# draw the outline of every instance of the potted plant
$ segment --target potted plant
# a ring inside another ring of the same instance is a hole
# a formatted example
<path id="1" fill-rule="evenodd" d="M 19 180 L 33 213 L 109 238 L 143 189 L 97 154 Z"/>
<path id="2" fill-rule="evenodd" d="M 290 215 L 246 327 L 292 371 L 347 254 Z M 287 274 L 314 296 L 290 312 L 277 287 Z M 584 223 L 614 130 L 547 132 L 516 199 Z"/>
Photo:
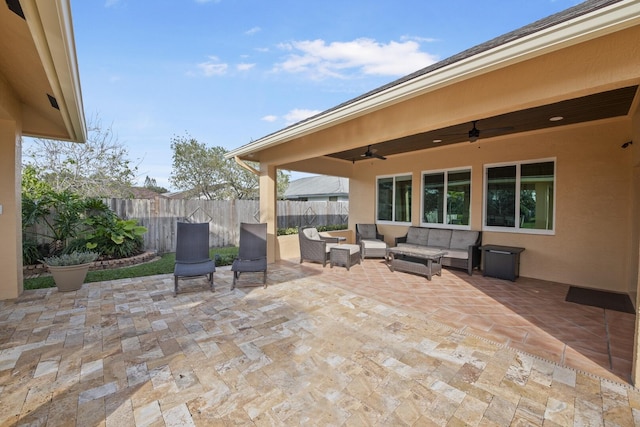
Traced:
<path id="1" fill-rule="evenodd" d="M 49 257 L 45 257 L 43 261 L 52 275 L 59 290 L 63 292 L 74 291 L 80 289 L 85 279 L 91 263 L 97 259 L 99 254 L 95 252 L 89 252 L 75 251 L 70 253 Z"/>

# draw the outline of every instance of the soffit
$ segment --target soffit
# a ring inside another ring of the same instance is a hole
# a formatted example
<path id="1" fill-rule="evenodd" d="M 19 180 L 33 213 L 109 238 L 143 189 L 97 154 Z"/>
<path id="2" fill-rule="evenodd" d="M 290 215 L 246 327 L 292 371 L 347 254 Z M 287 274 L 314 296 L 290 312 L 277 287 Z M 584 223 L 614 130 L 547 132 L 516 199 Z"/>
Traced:
<path id="1" fill-rule="evenodd" d="M 0 3 L 0 77 L 7 83 L 22 106 L 22 131 L 23 135 L 77 141 L 84 141 L 85 137 L 84 117 L 80 92 L 73 41 L 66 38 L 70 29 L 62 27 L 71 25 L 69 16 L 61 16 L 68 4 L 67 0 L 60 1 L 48 0 L 44 2 L 23 2 L 23 10 L 17 0 Z M 8 112 L 2 111 L 0 117 L 4 119 L 17 119 L 8 116 Z M 23 17 L 15 12 L 22 11 Z"/>
<path id="2" fill-rule="evenodd" d="M 478 140 L 513 134 L 623 116 L 628 115 L 638 90 L 638 85 L 603 92 L 581 97 L 490 117 L 478 117 L 476 127 L 480 133 Z M 373 144 L 371 148 L 376 150 L 376 155 L 387 156 L 469 141 L 469 131 L 473 127 L 472 123 L 466 122 L 452 126 Z M 328 154 L 333 158 L 351 161 L 368 160 L 361 155 L 368 149 L 364 147 Z M 550 121 L 551 117 L 563 117 L 558 121 Z"/>

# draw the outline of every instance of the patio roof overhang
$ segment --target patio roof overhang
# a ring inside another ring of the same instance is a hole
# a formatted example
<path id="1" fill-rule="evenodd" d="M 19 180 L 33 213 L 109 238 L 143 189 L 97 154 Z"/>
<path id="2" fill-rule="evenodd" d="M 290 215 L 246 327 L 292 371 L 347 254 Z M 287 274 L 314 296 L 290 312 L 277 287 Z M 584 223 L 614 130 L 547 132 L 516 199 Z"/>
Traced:
<path id="1" fill-rule="evenodd" d="M 636 1 L 592 1 L 575 7 L 473 48 L 344 103 L 319 114 L 231 151 L 226 156 L 260 162 L 263 154 L 273 148 L 376 112 L 383 109 L 496 71 L 523 62 L 639 25 L 640 21 L 640 4 Z M 637 85 L 633 84 L 604 91 L 596 90 L 584 96 L 557 100 L 495 115 L 484 115 L 480 111 L 478 116 L 460 121 L 417 132 L 409 130 L 398 137 L 376 141 L 372 148 L 377 148 L 377 154 L 385 156 L 469 141 L 468 132 L 472 127 L 472 120 L 478 120 L 477 126 L 481 132 L 481 137 L 503 135 L 614 117 L 628 114 L 636 96 Z M 340 151 L 326 151 L 319 158 L 317 152 L 306 158 L 349 161 L 360 160 L 367 144 L 355 144 Z M 287 159 L 284 166 L 306 159 L 300 158 L 296 160 Z M 563 120 L 554 123 L 549 118 L 562 115 Z M 489 135 L 482 129 L 502 129 Z"/>
<path id="2" fill-rule="evenodd" d="M 0 91 L 9 91 L 20 103 L 20 116 L 23 135 L 81 142 L 86 140 L 86 129 L 69 0 L 38 0 L 28 1 L 8 0 L 0 6 L 0 49 L 3 53 L 0 57 Z M 6 110 L 0 103 L 0 119 L 12 119 L 13 112 Z"/>

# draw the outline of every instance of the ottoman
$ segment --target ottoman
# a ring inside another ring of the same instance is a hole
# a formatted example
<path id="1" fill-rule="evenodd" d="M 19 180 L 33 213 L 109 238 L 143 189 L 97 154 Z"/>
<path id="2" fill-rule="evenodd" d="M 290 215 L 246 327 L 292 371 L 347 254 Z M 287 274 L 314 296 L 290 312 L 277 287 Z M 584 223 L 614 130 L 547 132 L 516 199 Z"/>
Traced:
<path id="1" fill-rule="evenodd" d="M 384 241 L 376 239 L 363 239 L 360 241 L 362 258 L 364 259 L 368 257 L 371 258 L 386 258 L 386 253 L 387 245 Z"/>
<path id="2" fill-rule="evenodd" d="M 330 265 L 331 269 L 334 265 L 345 266 L 349 270 L 351 265 L 361 262 L 360 246 L 351 244 L 340 244 L 330 248 Z"/>

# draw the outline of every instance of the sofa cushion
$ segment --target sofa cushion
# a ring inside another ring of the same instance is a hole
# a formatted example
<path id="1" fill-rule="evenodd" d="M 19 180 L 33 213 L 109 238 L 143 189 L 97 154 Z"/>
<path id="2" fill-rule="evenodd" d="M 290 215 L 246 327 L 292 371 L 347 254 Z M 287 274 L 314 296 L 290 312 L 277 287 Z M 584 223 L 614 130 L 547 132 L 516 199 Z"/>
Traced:
<path id="1" fill-rule="evenodd" d="M 410 244 L 421 245 L 426 246 L 428 241 L 429 229 L 427 228 L 413 227 L 409 227 L 407 235 L 406 243 Z"/>
<path id="2" fill-rule="evenodd" d="M 327 254 L 330 253 L 330 249 L 333 247 L 341 246 L 337 243 L 327 243 L 325 246 L 325 251 Z"/>
<path id="3" fill-rule="evenodd" d="M 376 239 L 377 237 L 377 229 L 375 224 L 357 224 L 357 230 L 360 235 L 361 240 L 362 239 Z"/>
<path id="4" fill-rule="evenodd" d="M 478 238 L 478 231 L 460 230 L 453 230 L 451 238 L 450 247 L 452 249 L 468 250 L 468 247 L 475 244 Z"/>
<path id="5" fill-rule="evenodd" d="M 386 249 L 387 245 L 384 241 L 376 239 L 364 239 L 362 240 L 361 241 L 361 245 L 366 248 L 371 249 Z"/>
<path id="6" fill-rule="evenodd" d="M 447 252 L 445 256 L 447 258 L 464 259 L 468 259 L 468 250 L 453 249 L 449 249 L 445 251 Z"/>
<path id="7" fill-rule="evenodd" d="M 431 247 L 442 248 L 449 248 L 451 239 L 452 230 L 444 229 L 431 229 L 428 235 L 427 246 Z"/>

